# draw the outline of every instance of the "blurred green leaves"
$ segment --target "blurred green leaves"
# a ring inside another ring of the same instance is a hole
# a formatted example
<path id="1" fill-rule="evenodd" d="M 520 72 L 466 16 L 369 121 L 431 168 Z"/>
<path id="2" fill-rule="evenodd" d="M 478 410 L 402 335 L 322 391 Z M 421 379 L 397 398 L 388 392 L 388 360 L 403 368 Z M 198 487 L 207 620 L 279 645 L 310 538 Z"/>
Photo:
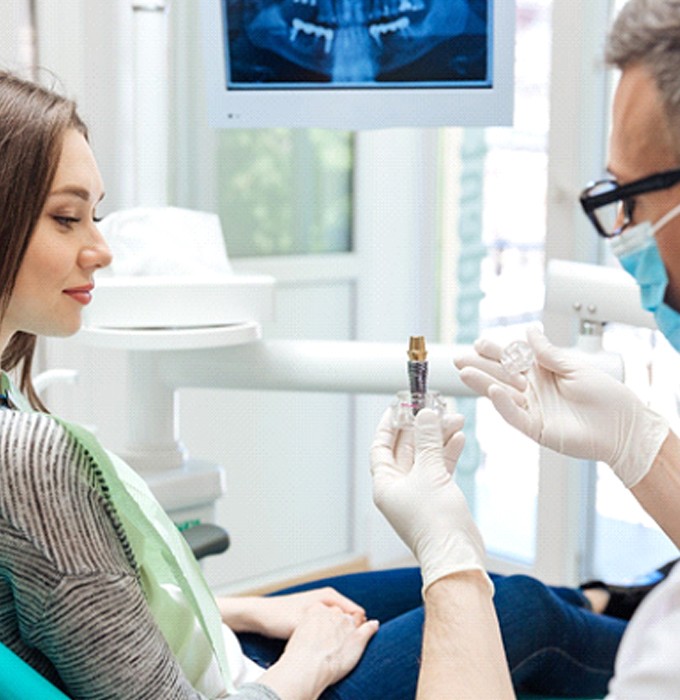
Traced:
<path id="1" fill-rule="evenodd" d="M 314 129 L 265 129 L 261 130 L 225 130 L 220 133 L 218 159 L 219 211 L 230 257 L 315 254 L 350 251 L 352 243 L 352 193 L 353 137 L 351 132 Z"/>

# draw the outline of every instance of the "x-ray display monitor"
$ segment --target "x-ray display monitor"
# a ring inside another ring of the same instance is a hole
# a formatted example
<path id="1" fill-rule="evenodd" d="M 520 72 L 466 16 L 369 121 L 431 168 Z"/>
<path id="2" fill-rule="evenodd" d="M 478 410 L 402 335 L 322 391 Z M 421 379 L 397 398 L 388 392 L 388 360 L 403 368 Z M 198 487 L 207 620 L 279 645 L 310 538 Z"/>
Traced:
<path id="1" fill-rule="evenodd" d="M 203 0 L 202 4 L 209 114 L 212 125 L 223 127 L 313 126 L 355 129 L 399 126 L 494 125 L 511 123 L 512 109 L 514 45 L 514 0 Z"/>

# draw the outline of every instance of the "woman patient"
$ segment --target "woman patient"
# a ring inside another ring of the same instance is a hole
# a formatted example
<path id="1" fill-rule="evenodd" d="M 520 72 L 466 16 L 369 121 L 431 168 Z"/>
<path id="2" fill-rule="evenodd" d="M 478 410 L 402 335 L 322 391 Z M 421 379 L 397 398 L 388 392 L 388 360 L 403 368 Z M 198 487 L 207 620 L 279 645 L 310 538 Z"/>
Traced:
<path id="1" fill-rule="evenodd" d="M 109 264 L 111 254 L 96 227 L 98 206 L 105 188 L 87 138 L 87 131 L 71 101 L 8 73 L 0 73 L 0 350 L 0 640 L 73 698 L 126 699 L 218 698 L 308 700 L 320 697 L 350 700 L 415 698 L 423 623 L 420 572 L 409 569 L 346 576 L 264 598 L 214 598 L 181 538 L 139 478 L 87 432 L 49 415 L 32 386 L 31 367 L 37 335 L 68 336 L 80 329 L 82 308 L 92 299 L 95 272 Z M 509 662 L 518 683 L 538 691 L 566 684 L 571 692 L 588 692 L 606 685 L 625 622 L 594 614 L 584 594 L 547 588 L 524 577 L 495 578 L 499 615 Z M 592 674 L 581 676 L 551 663 L 541 664 L 541 652 L 570 646 L 564 653 Z M 558 610 L 568 607 L 578 622 L 572 641 Z M 447 439 L 460 429 L 459 417 L 447 417 L 444 427 Z M 528 635 L 526 620 L 545 621 L 540 635 L 536 624 Z M 8 378 L 8 370 L 18 378 L 20 392 Z"/>
<path id="2" fill-rule="evenodd" d="M 111 255 L 96 226 L 96 210 L 105 190 L 87 139 L 87 132 L 72 103 L 48 91 L 7 74 L 0 74 L 0 234 L 2 245 L 2 300 L 0 327 L 3 371 L 16 369 L 29 406 L 3 372 L 0 427 L 0 640 L 73 698 L 219 698 L 235 693 L 242 698 L 314 698 L 345 675 L 356 663 L 378 624 L 365 619 L 363 608 L 330 589 L 267 601 L 261 612 L 249 599 L 221 600 L 221 617 L 234 629 L 290 638 L 284 655 L 266 671 L 245 657 L 232 630 L 221 622 L 216 601 L 187 587 L 205 585 L 173 534 L 145 532 L 150 550 L 164 548 L 163 536 L 169 537 L 167 558 L 180 558 L 160 582 L 144 563 L 154 557 L 138 533 L 148 525 L 138 511 L 139 497 L 131 500 L 124 488 L 145 488 L 109 458 L 92 437 L 47 415 L 32 387 L 29 376 L 36 335 L 67 336 L 79 330 L 82 310 L 92 297 L 94 272 L 110 263 Z"/>

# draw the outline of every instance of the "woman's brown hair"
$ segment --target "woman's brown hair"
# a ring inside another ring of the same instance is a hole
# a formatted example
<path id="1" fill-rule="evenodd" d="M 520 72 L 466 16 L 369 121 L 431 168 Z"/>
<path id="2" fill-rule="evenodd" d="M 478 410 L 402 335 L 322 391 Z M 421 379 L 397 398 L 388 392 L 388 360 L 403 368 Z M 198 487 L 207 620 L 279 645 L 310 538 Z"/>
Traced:
<path id="1" fill-rule="evenodd" d="M 51 90 L 7 72 L 0 71 L 0 321 L 6 312 L 28 244 L 42 211 L 51 187 L 61 153 L 65 131 L 75 128 L 87 138 L 87 129 L 77 113 L 75 103 Z M 21 390 L 37 410 L 46 410 L 33 387 L 31 373 L 36 341 L 36 335 L 19 331 L 14 334 L 2 353 L 0 364 L 5 371 L 15 370 Z"/>

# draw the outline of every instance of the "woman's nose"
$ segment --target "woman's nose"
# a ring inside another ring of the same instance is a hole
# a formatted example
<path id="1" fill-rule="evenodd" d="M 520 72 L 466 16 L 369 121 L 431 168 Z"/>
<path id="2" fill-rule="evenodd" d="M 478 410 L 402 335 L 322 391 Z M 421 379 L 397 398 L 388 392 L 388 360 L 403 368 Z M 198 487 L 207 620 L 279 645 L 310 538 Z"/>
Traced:
<path id="1" fill-rule="evenodd" d="M 113 257 L 110 249 L 107 243 L 102 239 L 101 244 L 97 247 L 97 251 L 99 258 L 97 265 L 98 268 L 103 268 L 107 267 L 111 264 Z"/>
<path id="2" fill-rule="evenodd" d="M 98 229 L 93 226 L 94 231 L 92 240 L 81 250 L 81 265 L 86 268 L 93 268 L 98 269 L 106 267 L 110 265 L 113 257 L 110 248 Z"/>

